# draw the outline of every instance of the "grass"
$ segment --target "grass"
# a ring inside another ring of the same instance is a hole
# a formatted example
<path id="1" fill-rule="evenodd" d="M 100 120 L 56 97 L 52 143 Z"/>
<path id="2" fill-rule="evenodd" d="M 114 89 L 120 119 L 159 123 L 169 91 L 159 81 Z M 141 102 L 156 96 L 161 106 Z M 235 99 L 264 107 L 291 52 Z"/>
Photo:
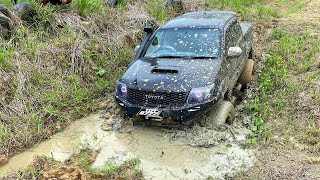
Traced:
<path id="1" fill-rule="evenodd" d="M 311 32 L 316 32 L 319 27 L 317 25 L 311 26 L 314 22 L 300 18 L 300 14 L 314 16 L 312 7 L 306 5 L 306 1 L 298 1 L 278 0 L 276 5 L 283 4 L 279 7 L 271 6 L 276 4 L 270 1 L 270 7 L 283 10 L 280 16 L 284 15 L 288 16 L 288 21 L 284 21 L 278 24 L 272 29 L 271 33 L 263 34 L 267 39 L 268 45 L 267 51 L 269 55 L 260 65 L 264 68 L 260 70 L 258 81 L 254 86 L 258 91 L 257 97 L 248 103 L 249 111 L 254 117 L 254 123 L 251 128 L 255 134 L 244 146 L 246 148 L 252 146 L 259 150 L 256 154 L 258 161 L 254 167 L 245 172 L 239 172 L 234 179 L 286 179 L 290 178 L 301 179 L 302 177 L 307 178 L 318 175 L 318 172 L 313 172 L 309 171 L 310 176 L 298 170 L 303 169 L 318 169 L 319 155 L 320 140 L 319 135 L 320 126 L 319 119 L 319 98 L 320 92 L 318 87 L 319 79 L 319 63 L 318 59 L 320 43 L 318 37 Z M 281 6 L 288 3 L 293 6 L 286 5 L 286 12 Z M 302 13 L 302 8 L 307 11 Z M 303 163 L 306 161 L 310 163 Z"/>
<path id="2" fill-rule="evenodd" d="M 260 19 L 267 21 L 271 19 L 270 18 L 280 17 L 278 16 L 280 16 L 279 12 L 275 9 L 270 7 L 262 6 L 260 7 L 258 7 L 256 11 L 257 15 L 261 18 Z"/>
<path id="3" fill-rule="evenodd" d="M 299 2 L 296 4 L 287 11 L 287 14 L 289 14 L 301 12 L 305 4 L 303 3 L 305 2 Z"/>
<path id="4" fill-rule="evenodd" d="M 227 9 L 238 11 L 240 11 L 251 6 L 256 3 L 260 3 L 264 1 L 262 0 L 206 0 L 205 2 L 209 8 Z"/>
<path id="5" fill-rule="evenodd" d="M 124 178 L 125 179 L 132 178 L 136 179 L 140 179 L 143 175 L 142 170 L 138 167 L 140 163 L 140 160 L 136 158 L 135 158 L 125 161 L 123 164 L 119 165 L 116 163 L 112 161 L 106 163 L 103 167 L 92 169 L 93 172 L 102 173 L 106 174 L 112 177 L 116 177 L 120 179 Z"/>
<path id="6" fill-rule="evenodd" d="M 157 21 L 159 21 L 159 23 L 163 23 L 168 20 L 172 17 L 174 16 L 174 11 L 171 10 L 164 7 L 165 1 L 163 0 L 150 0 L 145 6 L 145 10 L 155 18 L 156 18 Z"/>
<path id="7" fill-rule="evenodd" d="M 104 7 L 103 8 L 104 1 L 102 0 L 78 0 L 71 6 L 75 6 L 75 9 L 77 9 L 80 16 L 86 16 L 91 14 L 95 12 L 103 11 Z"/>
<path id="8" fill-rule="evenodd" d="M 269 7 L 264 6 L 263 3 L 266 1 L 264 0 L 205 0 L 205 3 L 207 7 L 207 10 L 225 10 L 234 11 L 240 13 L 241 13 L 243 19 L 246 20 L 269 20 L 270 18 L 271 17 L 278 16 L 278 13 L 273 9 Z M 254 6 L 255 4 L 259 4 L 259 3 L 263 4 L 258 7 Z"/>
<path id="9" fill-rule="evenodd" d="M 59 179 L 67 176 L 72 179 L 112 179 L 143 179 L 143 171 L 139 168 L 140 160 L 136 158 L 129 159 L 123 163 L 117 164 L 113 162 L 108 162 L 103 166 L 99 168 L 92 168 L 92 163 L 94 162 L 98 152 L 99 151 L 95 152 L 89 149 L 83 149 L 77 154 L 72 155 L 65 163 L 59 162 L 47 157 L 36 157 L 32 163 L 32 164 L 28 166 L 26 170 L 20 171 L 3 178 L 6 179 L 38 179 L 57 178 Z"/>
<path id="10" fill-rule="evenodd" d="M 38 14 L 38 20 L 36 24 L 32 25 L 23 24 L 17 28 L 12 41 L 2 44 L 0 50 L 0 71 L 2 75 L 0 79 L 1 99 L 0 117 L 7 120 L 0 123 L 0 154 L 7 154 L 11 155 L 48 137 L 51 133 L 56 131 L 54 124 L 63 123 L 95 111 L 98 107 L 95 100 L 113 91 L 115 82 L 126 68 L 133 56 L 133 50 L 124 40 L 114 43 L 112 39 L 107 41 L 103 39 L 104 34 L 99 31 L 92 33 L 91 37 L 87 37 L 84 31 L 74 26 L 66 24 L 61 27 L 61 23 L 56 19 L 66 8 L 48 6 L 44 7 L 34 4 Z M 83 1 L 84 5 L 76 3 L 67 8 L 77 8 L 80 14 L 89 18 L 93 18 L 90 8 L 98 8 L 98 1 Z M 102 30 L 114 23 L 112 19 L 101 19 L 99 25 Z M 79 18 L 78 14 L 69 14 L 68 18 Z M 105 11 L 109 9 L 100 5 Z M 124 21 L 119 17 L 117 21 Z"/>
<path id="11" fill-rule="evenodd" d="M 303 32 L 293 33 L 280 28 L 277 28 L 272 31 L 271 38 L 273 45 L 270 51 L 270 56 L 266 61 L 265 66 L 258 80 L 259 88 L 259 95 L 251 102 L 250 107 L 255 117 L 255 121 L 254 130 L 263 140 L 271 140 L 262 142 L 272 142 L 272 135 L 273 136 L 281 136 L 288 140 L 293 137 L 300 143 L 305 143 L 312 146 L 309 148 L 315 153 L 315 148 L 319 147 L 319 125 L 317 125 L 317 110 L 310 113 L 305 112 L 304 107 L 312 108 L 319 106 L 319 91 L 314 86 L 317 81 L 316 69 L 318 64 L 316 57 L 320 44 L 315 38 Z"/>

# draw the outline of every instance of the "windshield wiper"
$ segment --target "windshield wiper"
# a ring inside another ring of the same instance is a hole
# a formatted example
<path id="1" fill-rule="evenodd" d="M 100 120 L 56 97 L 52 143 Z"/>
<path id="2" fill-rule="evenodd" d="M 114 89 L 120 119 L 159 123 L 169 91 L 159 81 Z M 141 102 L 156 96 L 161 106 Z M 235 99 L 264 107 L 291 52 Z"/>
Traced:
<path id="1" fill-rule="evenodd" d="M 214 59 L 218 57 L 215 56 L 192 56 L 188 58 L 195 59 Z"/>
<path id="2" fill-rule="evenodd" d="M 155 56 L 150 58 L 185 58 L 190 56 L 184 56 L 170 55 L 166 55 L 162 56 Z"/>
<path id="3" fill-rule="evenodd" d="M 154 56 L 149 58 L 180 58 L 195 59 L 213 59 L 218 57 L 212 56 L 185 56 L 169 55 L 166 55 L 162 56 Z"/>

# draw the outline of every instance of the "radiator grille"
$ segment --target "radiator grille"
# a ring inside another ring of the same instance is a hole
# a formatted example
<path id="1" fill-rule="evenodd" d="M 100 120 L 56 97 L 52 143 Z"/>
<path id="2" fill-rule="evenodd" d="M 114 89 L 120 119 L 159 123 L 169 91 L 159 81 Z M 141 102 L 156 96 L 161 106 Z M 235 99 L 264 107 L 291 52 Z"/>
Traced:
<path id="1" fill-rule="evenodd" d="M 186 102 L 187 94 L 186 92 L 156 92 L 140 90 L 132 89 L 128 89 L 128 101 L 135 104 L 144 105 L 161 106 L 161 107 L 182 105 Z"/>

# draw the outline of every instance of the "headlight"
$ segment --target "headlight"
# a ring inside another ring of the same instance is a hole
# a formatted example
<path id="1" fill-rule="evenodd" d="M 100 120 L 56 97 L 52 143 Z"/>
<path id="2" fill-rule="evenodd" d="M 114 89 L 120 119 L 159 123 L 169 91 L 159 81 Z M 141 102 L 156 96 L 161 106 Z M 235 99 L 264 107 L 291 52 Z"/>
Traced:
<path id="1" fill-rule="evenodd" d="M 193 88 L 190 93 L 188 97 L 188 103 L 190 104 L 201 103 L 206 101 L 212 98 L 215 86 L 215 84 L 212 84 L 212 85 L 205 87 L 197 88 Z"/>
<path id="2" fill-rule="evenodd" d="M 128 92 L 127 85 L 123 83 L 118 82 L 116 91 L 117 95 L 121 96 L 119 97 L 127 98 Z"/>

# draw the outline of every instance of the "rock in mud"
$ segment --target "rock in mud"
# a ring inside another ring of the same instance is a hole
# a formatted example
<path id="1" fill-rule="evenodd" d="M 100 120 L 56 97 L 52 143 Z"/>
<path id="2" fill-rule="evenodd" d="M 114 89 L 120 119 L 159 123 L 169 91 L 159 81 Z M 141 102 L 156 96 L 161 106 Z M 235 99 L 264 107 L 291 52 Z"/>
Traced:
<path id="1" fill-rule="evenodd" d="M 110 114 L 112 113 L 107 112 L 102 118 L 104 119 L 104 122 L 101 127 L 103 131 L 118 131 L 122 133 L 132 133 L 133 131 L 133 122 L 130 120 L 124 119 L 118 116 L 114 115 Z"/>
<path id="2" fill-rule="evenodd" d="M 103 116 L 104 122 L 102 126 L 102 129 L 106 131 L 115 131 L 119 130 L 123 127 L 124 123 L 123 119 L 114 115 L 112 115 L 112 114 L 108 112 Z"/>
<path id="3" fill-rule="evenodd" d="M 0 166 L 1 166 L 7 163 L 8 161 L 7 157 L 4 155 L 0 155 Z"/>

